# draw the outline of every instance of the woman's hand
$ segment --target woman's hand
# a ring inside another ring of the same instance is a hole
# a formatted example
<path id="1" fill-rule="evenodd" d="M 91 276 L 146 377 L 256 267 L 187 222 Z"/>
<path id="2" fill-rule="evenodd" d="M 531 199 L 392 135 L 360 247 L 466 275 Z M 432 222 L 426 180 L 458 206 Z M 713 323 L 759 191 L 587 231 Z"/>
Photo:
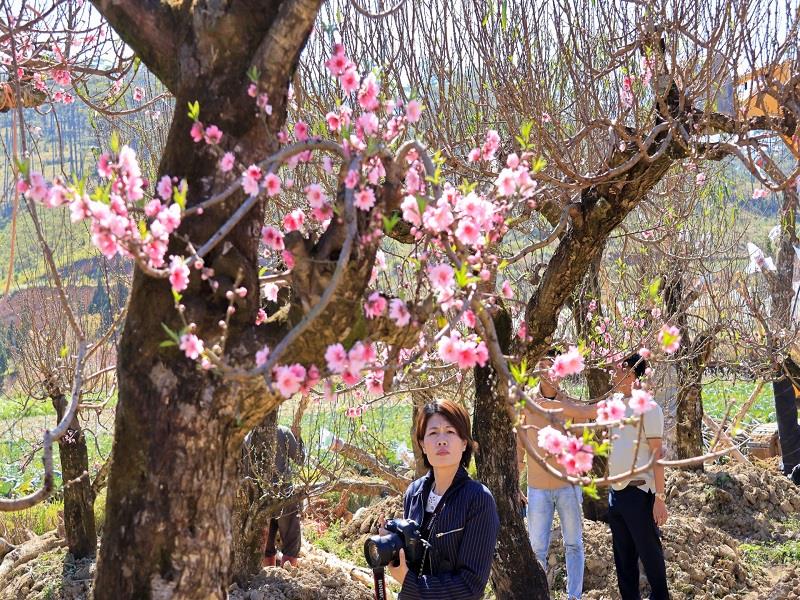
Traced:
<path id="1" fill-rule="evenodd" d="M 402 585 L 409 570 L 406 561 L 404 549 L 400 549 L 399 554 L 399 566 L 388 565 L 388 569 L 391 575 L 396 581 Z"/>

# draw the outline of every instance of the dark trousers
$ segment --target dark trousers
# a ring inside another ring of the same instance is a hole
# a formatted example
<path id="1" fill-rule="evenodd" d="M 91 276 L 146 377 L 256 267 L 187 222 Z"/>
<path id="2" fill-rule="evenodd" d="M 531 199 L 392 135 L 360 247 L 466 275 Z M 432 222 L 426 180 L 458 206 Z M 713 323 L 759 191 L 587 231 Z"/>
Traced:
<path id="1" fill-rule="evenodd" d="M 652 514 L 655 496 L 636 487 L 630 486 L 620 491 L 612 489 L 609 496 L 609 505 L 608 520 L 612 534 L 613 551 L 620 593 L 622 600 L 640 600 L 638 559 L 642 562 L 651 590 L 651 600 L 669 600 L 664 557 L 659 532 Z"/>
<path id="2" fill-rule="evenodd" d="M 265 556 L 270 557 L 277 555 L 276 542 L 276 536 L 279 532 L 281 540 L 281 550 L 284 556 L 293 557 L 298 557 L 301 546 L 301 533 L 300 514 L 298 506 L 289 506 L 284 509 L 284 513 L 279 517 L 270 519 L 267 535 L 265 550 Z"/>

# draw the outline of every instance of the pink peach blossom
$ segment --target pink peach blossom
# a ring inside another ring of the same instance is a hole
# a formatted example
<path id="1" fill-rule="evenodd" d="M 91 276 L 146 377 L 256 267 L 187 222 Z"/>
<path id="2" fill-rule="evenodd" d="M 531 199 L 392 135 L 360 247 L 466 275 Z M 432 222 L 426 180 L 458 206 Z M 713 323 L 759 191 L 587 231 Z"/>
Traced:
<path id="1" fill-rule="evenodd" d="M 413 195 L 407 195 L 401 203 L 401 207 L 403 219 L 418 227 L 422 225 L 422 221 L 417 200 Z"/>
<path id="2" fill-rule="evenodd" d="M 359 210 L 366 211 L 370 210 L 375 204 L 376 199 L 373 190 L 368 187 L 362 188 L 355 194 L 354 204 Z"/>
<path id="3" fill-rule="evenodd" d="M 192 360 L 196 360 L 201 355 L 204 350 L 204 343 L 195 334 L 189 333 L 181 335 L 179 349 L 183 350 L 186 356 Z"/>
<path id="4" fill-rule="evenodd" d="M 662 348 L 662 350 L 668 354 L 673 354 L 679 349 L 681 340 L 680 331 L 678 327 L 665 324 L 659 332 L 657 339 Z"/>
<path id="5" fill-rule="evenodd" d="M 270 352 L 270 348 L 265 345 L 262 349 L 256 352 L 255 358 L 256 366 L 263 366 L 267 362 Z"/>
<path id="6" fill-rule="evenodd" d="M 439 264 L 428 267 L 428 276 L 432 286 L 437 290 L 447 292 L 451 291 L 455 284 L 453 268 L 447 264 Z"/>
<path id="7" fill-rule="evenodd" d="M 567 353 L 557 356 L 550 370 L 550 376 L 557 378 L 562 378 L 582 372 L 584 369 L 584 359 L 576 347 L 572 346 Z"/>
<path id="8" fill-rule="evenodd" d="M 395 298 L 390 301 L 389 317 L 393 320 L 398 327 L 404 327 L 408 325 L 411 319 L 411 315 L 405 302 L 401 299 Z"/>
<path id="9" fill-rule="evenodd" d="M 207 127 L 204 132 L 204 138 L 206 143 L 214 145 L 219 144 L 222 138 L 223 134 L 221 130 L 217 126 L 212 124 Z"/>
<path id="10" fill-rule="evenodd" d="M 566 435 L 551 426 L 545 426 L 538 431 L 537 438 L 538 446 L 547 452 L 554 455 L 560 455 L 566 447 L 568 440 Z"/>
<path id="11" fill-rule="evenodd" d="M 406 108 L 406 120 L 410 123 L 416 123 L 420 119 L 422 110 L 423 108 L 419 101 L 415 100 L 412 100 L 407 103 Z"/>
<path id="12" fill-rule="evenodd" d="M 190 135 L 192 139 L 196 144 L 203 140 L 204 136 L 204 131 L 203 124 L 199 121 L 195 121 L 190 130 Z"/>
<path id="13" fill-rule="evenodd" d="M 385 313 L 387 306 L 387 300 L 378 292 L 373 292 L 368 298 L 368 299 L 364 305 L 365 316 L 369 319 L 373 319 L 381 316 Z"/>
<path id="14" fill-rule="evenodd" d="M 634 389 L 631 393 L 631 397 L 628 404 L 633 411 L 635 415 L 641 415 L 647 412 L 656 406 L 656 404 L 652 399 L 652 395 L 644 389 Z"/>
<path id="15" fill-rule="evenodd" d="M 272 302 L 277 302 L 278 298 L 279 286 L 273 283 L 266 283 L 263 287 L 263 292 L 264 298 Z"/>
<path id="16" fill-rule="evenodd" d="M 281 181 L 279 177 L 273 173 L 268 173 L 264 179 L 264 186 L 266 190 L 269 197 L 272 197 L 280 193 L 281 189 Z"/>
<path id="17" fill-rule="evenodd" d="M 324 355 L 328 369 L 333 373 L 342 373 L 347 367 L 349 363 L 347 353 L 341 343 L 339 343 L 328 346 Z"/>
<path id="18" fill-rule="evenodd" d="M 287 232 L 303 229 L 305 215 L 301 209 L 296 209 L 286 214 L 283 219 L 283 228 L 286 233 Z"/>
<path id="19" fill-rule="evenodd" d="M 242 175 L 242 187 L 246 194 L 253 196 L 259 194 L 259 182 L 262 176 L 261 169 L 255 165 L 250 165 Z"/>

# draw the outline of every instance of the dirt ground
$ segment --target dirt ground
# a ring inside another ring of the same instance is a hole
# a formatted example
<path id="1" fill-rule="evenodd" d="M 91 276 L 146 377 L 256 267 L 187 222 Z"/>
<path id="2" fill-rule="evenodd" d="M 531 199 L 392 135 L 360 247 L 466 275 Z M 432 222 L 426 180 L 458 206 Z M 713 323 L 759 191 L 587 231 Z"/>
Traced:
<path id="1" fill-rule="evenodd" d="M 234 584 L 229 591 L 229 600 L 372 600 L 373 596 L 371 589 L 362 581 L 354 580 L 351 574 L 352 569 L 343 568 L 339 565 L 332 565 L 323 553 L 309 549 L 301 555 L 299 568 L 270 568 L 254 579 L 244 591 Z M 358 569 L 358 574 L 366 581 L 366 573 Z"/>
<path id="2" fill-rule="evenodd" d="M 745 557 L 739 546 L 744 543 L 800 541 L 800 490 L 774 469 L 738 464 L 708 465 L 704 472 L 667 471 L 668 522 L 661 530 L 672 600 L 800 600 L 800 566 L 782 565 L 756 565 Z M 609 528 L 603 523 L 584 521 L 586 546 L 585 595 L 586 600 L 615 600 L 619 599 Z M 549 577 L 561 590 L 565 578 L 563 548 L 559 531 L 555 529 L 548 564 Z M 641 585 L 643 597 L 648 589 L 643 575 Z"/>
<path id="3" fill-rule="evenodd" d="M 800 539 L 800 490 L 778 471 L 776 460 L 755 465 L 730 464 L 706 466 L 703 472 L 668 470 L 666 485 L 670 517 L 662 533 L 672 600 L 785 600 L 800 599 L 800 567 L 777 565 L 758 566 L 746 560 L 739 548 L 745 542 L 783 542 Z M 586 559 L 584 586 L 585 600 L 618 600 L 610 531 L 606 524 L 584 520 Z M 399 516 L 402 512 L 402 503 L 399 497 L 382 500 L 358 512 L 343 530 L 343 539 L 356 550 L 362 547 L 365 536 L 375 532 L 381 516 Z M 548 563 L 548 573 L 554 600 L 561 598 L 566 577 L 560 529 L 556 518 Z M 641 589 L 644 598 L 649 591 L 643 575 Z"/>
<path id="4" fill-rule="evenodd" d="M 800 600 L 800 565 L 757 564 L 740 549 L 743 543 L 779 543 L 800 541 L 800 491 L 770 465 L 709 465 L 704 472 L 667 471 L 667 490 L 670 519 L 662 531 L 672 600 Z M 234 585 L 229 590 L 230 600 L 370 600 L 372 596 L 369 572 L 305 544 L 300 569 L 267 569 L 244 590 Z M 0 600 L 91 600 L 91 583 L 94 573 L 94 562 L 89 560 L 74 561 L 63 549 L 55 549 L 15 568 L 12 576 L 0 591 Z M 618 600 L 609 529 L 605 524 L 585 520 L 586 560 L 584 595 L 585 600 Z M 342 530 L 342 540 L 360 554 L 365 536 L 376 531 L 381 518 L 401 516 L 402 504 L 400 497 L 391 497 L 359 510 Z M 563 549 L 558 525 L 556 521 L 547 572 L 555 600 L 562 599 L 565 578 Z M 646 579 L 642 577 L 643 597 L 647 591 Z"/>
<path id="5" fill-rule="evenodd" d="M 351 565 L 341 564 L 332 556 L 305 545 L 298 568 L 271 568 L 265 570 L 243 589 L 234 584 L 229 590 L 229 600 L 373 600 L 368 573 Z M 75 560 L 63 548 L 46 552 L 36 558 L 17 567 L 5 585 L 0 586 L 0 600 L 91 600 L 95 563 L 92 559 Z"/>

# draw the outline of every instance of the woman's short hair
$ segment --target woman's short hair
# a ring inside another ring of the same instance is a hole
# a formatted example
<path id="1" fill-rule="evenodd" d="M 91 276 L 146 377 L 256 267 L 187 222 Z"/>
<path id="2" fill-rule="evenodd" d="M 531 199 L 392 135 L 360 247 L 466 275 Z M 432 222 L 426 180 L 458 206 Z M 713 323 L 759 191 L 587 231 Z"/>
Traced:
<path id="1" fill-rule="evenodd" d="M 423 446 L 423 441 L 428 422 L 432 416 L 439 414 L 452 425 L 459 437 L 467 442 L 466 448 L 463 452 L 460 463 L 465 469 L 469 466 L 476 444 L 471 435 L 471 426 L 469 414 L 463 406 L 450 400 L 444 400 L 435 400 L 424 405 L 417 416 L 415 426 L 416 442 L 421 450 Z M 426 467 L 433 468 L 424 452 L 423 457 Z"/>

